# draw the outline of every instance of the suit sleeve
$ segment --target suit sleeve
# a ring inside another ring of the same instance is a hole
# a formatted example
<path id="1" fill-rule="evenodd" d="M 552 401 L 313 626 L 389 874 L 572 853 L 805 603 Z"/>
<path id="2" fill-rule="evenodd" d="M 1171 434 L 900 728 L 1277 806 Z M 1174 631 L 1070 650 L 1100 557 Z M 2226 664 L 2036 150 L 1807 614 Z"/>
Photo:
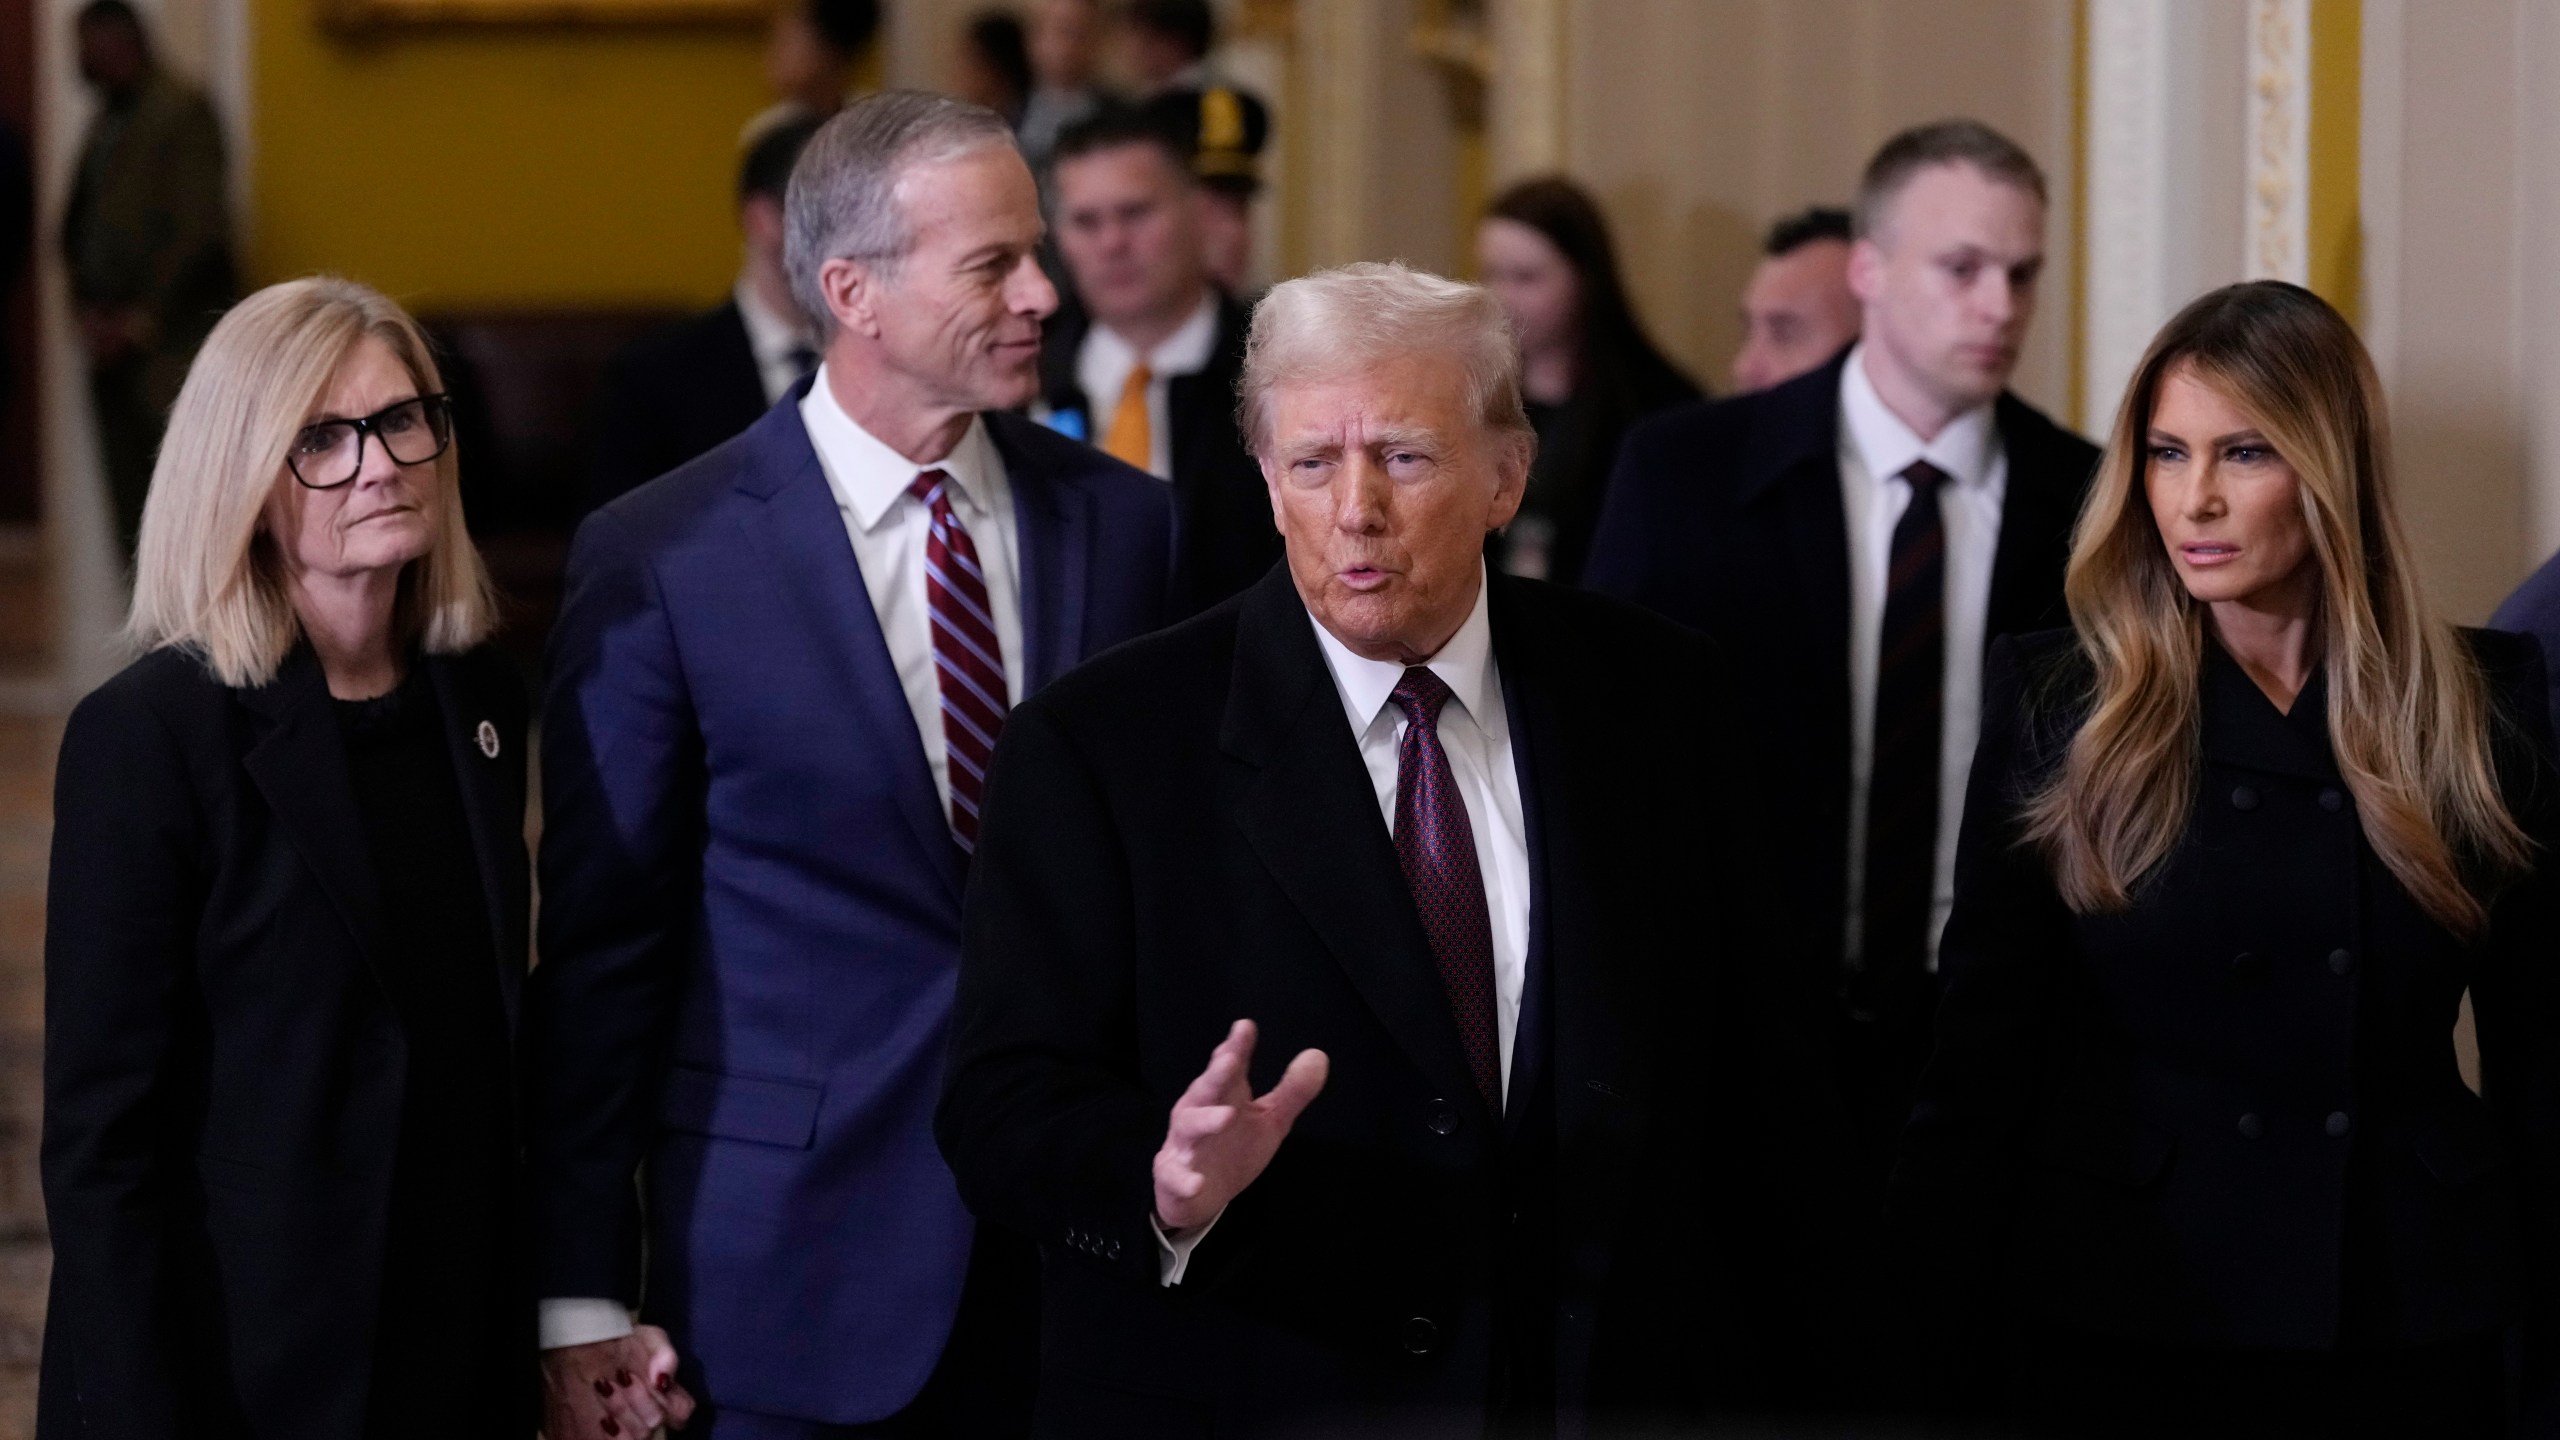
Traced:
<path id="1" fill-rule="evenodd" d="M 1152 1161 L 1167 1121 L 1136 1073 L 1133 902 L 1124 853 L 1098 776 L 1045 706 L 1035 703 L 1013 712 L 996 755 L 970 887 L 950 1065 L 936 1123 L 937 1138 L 968 1206 L 980 1217 L 1088 1256 L 1151 1288 L 1159 1283 L 1159 1249 L 1153 1230 Z"/>
<path id="2" fill-rule="evenodd" d="M 50 1347 L 63 1352 L 88 1434 L 171 1438 L 185 1433 L 185 1353 L 203 1337 L 183 1335 L 170 1303 L 178 1286 L 168 1239 L 190 1181 L 174 1172 L 169 1140 L 186 1097 L 171 1094 L 173 1063 L 185 1018 L 195 933 L 205 901 L 204 839 L 180 749 L 159 714 L 129 690 L 116 688 L 89 697 L 67 724 L 57 772 L 47 916 L 42 1176 L 55 1259 Z"/>
<path id="3" fill-rule="evenodd" d="M 2537 653 L 2525 653 L 2493 675 L 2492 691 L 2503 701 L 2497 722 L 2512 813 L 2536 847 L 2536 865 L 2495 902 L 2486 963 L 2475 972 L 2472 994 L 2482 1068 L 2482 1096 L 2523 1161 L 2529 1307 L 2528 1434 L 2560 1434 L 2560 976 L 2551 963 L 2560 950 L 2560 770 L 2554 767 L 2545 665 Z M 2521 649 L 2539 651 L 2529 639 Z"/>
<path id="4" fill-rule="evenodd" d="M 696 873 L 703 824 L 704 768 L 691 702 L 663 599 L 646 556 L 624 536 L 613 515 L 597 515 L 582 526 L 569 563 L 563 608 L 551 639 L 549 696 L 543 725 L 540 961 L 529 981 L 524 1040 L 537 1296 L 636 1299 L 642 1230 L 635 1175 L 655 1132 L 657 1097 L 699 885 Z"/>
<path id="5" fill-rule="evenodd" d="M 1979 1382 L 1987 1357 L 1982 1349 L 2018 1167 L 2019 1137 L 2040 1081 L 2059 958 L 2071 945 L 2071 920 L 2040 850 L 2022 844 L 2021 800 L 2035 780 L 2028 679 L 2014 641 L 2003 638 L 1991 650 L 1986 673 L 1983 733 L 1971 771 L 1957 855 L 1954 905 L 1940 943 L 1941 1000 L 1933 1058 L 1923 1073 L 1888 1192 L 1886 1233 L 1901 1280 L 1902 1318 L 1913 1327 L 1904 1353 L 1929 1357 L 1927 1384 L 1957 1389 Z"/>

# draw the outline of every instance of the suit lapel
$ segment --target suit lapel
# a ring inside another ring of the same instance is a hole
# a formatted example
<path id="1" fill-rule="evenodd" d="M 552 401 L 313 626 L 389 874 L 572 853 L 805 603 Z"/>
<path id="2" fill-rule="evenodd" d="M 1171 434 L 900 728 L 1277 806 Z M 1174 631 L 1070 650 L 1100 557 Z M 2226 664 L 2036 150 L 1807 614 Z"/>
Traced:
<path id="1" fill-rule="evenodd" d="M 500 973 L 501 996 L 510 1035 L 515 1033 L 524 975 L 521 962 L 523 937 L 511 935 L 509 917 L 525 913 L 524 866 L 511 862 L 510 847 L 520 854 L 523 843 L 523 798 L 508 781 L 515 767 L 497 746 L 502 740 L 494 709 L 463 665 L 448 657 L 430 656 L 424 661 L 439 704 L 439 722 L 445 734 L 475 852 Z M 491 743 L 482 744 L 483 725 Z"/>
<path id="2" fill-rule="evenodd" d="M 1032 424 L 1007 414 L 989 413 L 986 417 L 989 433 L 1003 462 L 1014 503 L 1020 573 L 1021 618 L 1026 648 L 1024 667 L 1027 691 L 1036 691 L 1081 660 L 1084 609 L 1093 541 L 1092 502 L 1087 494 L 1037 462 L 1026 450 L 1026 436 L 1014 428 Z"/>
<path id="3" fill-rule="evenodd" d="M 267 728 L 243 757 L 243 764 L 282 829 L 343 918 L 378 985 L 382 980 L 382 941 L 379 888 L 352 785 L 344 743 L 320 666 L 307 649 L 296 649 L 270 684 L 239 694 L 240 702 L 262 718 Z"/>
<path id="4" fill-rule="evenodd" d="M 1443 1097 L 1486 1113 L 1462 1051 L 1454 1018 L 1357 748 L 1307 617 L 1288 574 L 1276 571 L 1255 587 L 1240 619 L 1234 677 L 1221 735 L 1222 749 L 1260 771 L 1241 800 L 1238 821 L 1267 870 L 1317 934 L 1388 1031 Z"/>
<path id="5" fill-rule="evenodd" d="M 762 450 L 740 490 L 763 501 L 744 516 L 741 524 L 767 561 L 766 570 L 816 641 L 811 651 L 837 679 L 838 703 L 871 737 L 867 750 L 899 770 L 895 791 L 899 809 L 924 861 L 939 876 L 956 903 L 962 884 L 961 856 L 941 807 L 920 736 L 844 527 L 844 521 L 793 402 L 777 406 L 752 432 Z M 805 392 L 805 381 L 788 400 Z"/>

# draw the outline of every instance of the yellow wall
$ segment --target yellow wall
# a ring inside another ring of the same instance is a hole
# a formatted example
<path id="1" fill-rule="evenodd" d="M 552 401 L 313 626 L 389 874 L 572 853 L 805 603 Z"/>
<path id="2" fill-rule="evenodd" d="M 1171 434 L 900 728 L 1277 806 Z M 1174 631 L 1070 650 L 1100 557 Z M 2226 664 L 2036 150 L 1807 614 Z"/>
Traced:
<path id="1" fill-rule="evenodd" d="M 2311 15 L 2306 257 L 2310 287 L 2352 320 L 2360 320 L 2361 242 L 2359 207 L 2361 76 L 2361 0 L 2315 0 Z"/>
<path id="2" fill-rule="evenodd" d="M 725 289 L 738 263 L 733 194 L 739 127 L 765 103 L 759 67 L 760 35 L 751 30 L 443 30 L 350 42 L 317 29 L 314 0 L 255 0 L 251 274 L 263 282 L 326 269 L 372 283 L 418 309 L 703 303 Z"/>

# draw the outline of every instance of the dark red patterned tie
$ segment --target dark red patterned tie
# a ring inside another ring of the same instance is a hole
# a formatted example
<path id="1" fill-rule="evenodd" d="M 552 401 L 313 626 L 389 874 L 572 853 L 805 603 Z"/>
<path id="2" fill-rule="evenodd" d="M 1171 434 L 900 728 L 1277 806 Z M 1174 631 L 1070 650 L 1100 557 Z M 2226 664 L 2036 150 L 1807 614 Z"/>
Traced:
<path id="1" fill-rule="evenodd" d="M 920 472 L 909 491 L 929 508 L 931 525 L 926 550 L 926 590 L 945 741 L 953 836 L 964 852 L 974 852 L 986 772 L 1008 708 L 1004 666 L 984 577 L 974 543 L 948 501 L 949 477 L 939 469 Z"/>
<path id="2" fill-rule="evenodd" d="M 1909 502 L 1892 535 L 1880 636 L 1866 843 L 1861 972 L 1853 981 L 1853 1001 L 1862 1009 L 1886 1007 L 1924 974 L 1933 903 L 1938 829 L 1945 647 L 1944 600 L 1948 572 L 1940 500 L 1947 474 L 1923 459 L 1900 473 L 1911 489 Z"/>
<path id="3" fill-rule="evenodd" d="M 1394 837 L 1398 856 L 1440 971 L 1473 1078 L 1490 1109 L 1501 1113 L 1500 1061 L 1489 911 L 1469 816 L 1437 733 L 1437 715 L 1453 692 L 1427 667 L 1406 668 L 1390 698 L 1408 718 L 1399 749 Z"/>

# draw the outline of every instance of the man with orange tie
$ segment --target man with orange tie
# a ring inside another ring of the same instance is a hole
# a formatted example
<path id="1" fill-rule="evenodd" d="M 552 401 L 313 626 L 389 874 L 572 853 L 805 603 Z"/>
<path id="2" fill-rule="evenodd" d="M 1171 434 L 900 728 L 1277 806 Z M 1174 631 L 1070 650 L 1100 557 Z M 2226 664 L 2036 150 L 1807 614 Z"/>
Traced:
<path id="1" fill-rule="evenodd" d="M 1242 444 L 1234 418 L 1235 386 L 1243 361 L 1248 312 L 1209 281 L 1199 234 L 1202 194 L 1181 139 L 1138 116 L 1109 113 L 1065 131 L 1054 155 L 1056 242 L 1077 293 L 1045 329 L 1042 360 L 1044 413 L 1050 424 L 1172 484 L 1177 512 L 1177 610 L 1201 610 L 1251 585 L 1276 563 L 1282 549 L 1259 470 Z"/>

